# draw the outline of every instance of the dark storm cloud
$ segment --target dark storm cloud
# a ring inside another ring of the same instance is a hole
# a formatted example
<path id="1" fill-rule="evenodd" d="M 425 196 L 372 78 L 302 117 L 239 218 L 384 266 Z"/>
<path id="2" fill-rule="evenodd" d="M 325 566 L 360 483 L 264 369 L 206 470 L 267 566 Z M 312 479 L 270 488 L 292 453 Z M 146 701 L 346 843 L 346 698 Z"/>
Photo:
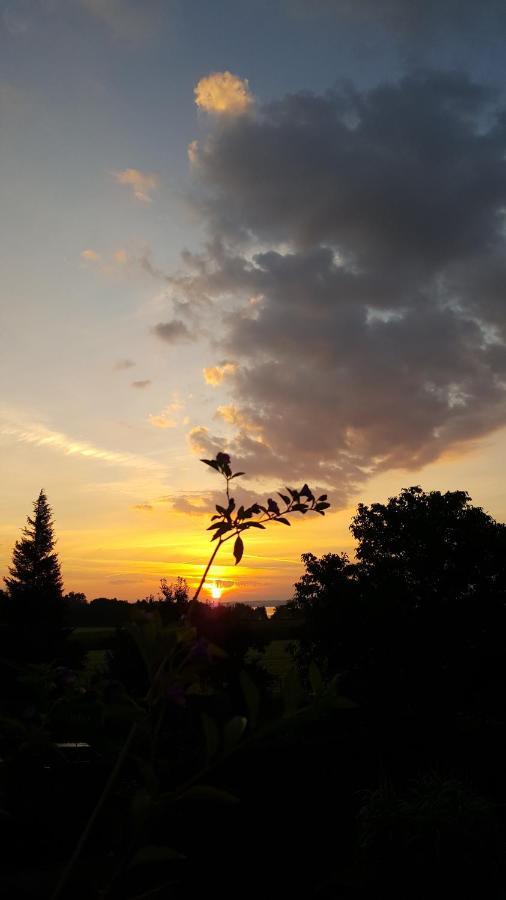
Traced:
<path id="1" fill-rule="evenodd" d="M 290 472 L 334 486 L 345 494 L 371 472 L 398 466 L 415 467 L 438 457 L 444 450 L 506 424 L 506 274 L 504 228 L 506 201 L 506 119 L 493 90 L 456 73 L 422 73 L 361 93 L 350 87 L 321 96 L 300 93 L 263 107 L 255 115 L 218 123 L 194 156 L 198 185 L 194 201 L 208 226 L 210 240 L 203 255 L 185 257 L 189 272 L 177 280 L 178 291 L 188 302 L 199 296 L 225 305 L 219 350 L 240 363 L 229 379 L 236 433 L 230 447 L 250 474 L 282 475 Z M 222 439 L 202 431 L 192 437 L 209 452 L 224 445 Z"/>

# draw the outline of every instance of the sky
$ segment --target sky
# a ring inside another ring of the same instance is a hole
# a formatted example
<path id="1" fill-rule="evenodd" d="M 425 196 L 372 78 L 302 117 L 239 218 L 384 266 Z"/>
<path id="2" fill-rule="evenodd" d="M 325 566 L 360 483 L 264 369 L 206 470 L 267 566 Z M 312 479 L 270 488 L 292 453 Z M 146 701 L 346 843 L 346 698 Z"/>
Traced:
<path id="1" fill-rule="evenodd" d="M 465 490 L 496 519 L 506 521 L 506 302 L 505 218 L 506 214 L 506 8 L 501 0 L 214 0 L 0 0 L 0 385 L 0 458 L 3 486 L 0 502 L 0 570 L 6 574 L 14 543 L 42 487 L 53 509 L 65 589 L 132 600 L 156 591 L 159 579 L 183 577 L 196 586 L 211 550 L 205 528 L 221 493 L 220 478 L 199 459 L 226 450 L 239 471 L 237 497 L 248 499 L 305 483 L 329 496 L 331 512 L 247 537 L 244 558 L 237 568 L 228 546 L 222 550 L 205 592 L 217 581 L 224 600 L 274 602 L 290 598 L 293 584 L 302 573 L 301 553 L 354 552 L 349 525 L 358 502 L 382 501 L 415 483 L 428 490 Z"/>

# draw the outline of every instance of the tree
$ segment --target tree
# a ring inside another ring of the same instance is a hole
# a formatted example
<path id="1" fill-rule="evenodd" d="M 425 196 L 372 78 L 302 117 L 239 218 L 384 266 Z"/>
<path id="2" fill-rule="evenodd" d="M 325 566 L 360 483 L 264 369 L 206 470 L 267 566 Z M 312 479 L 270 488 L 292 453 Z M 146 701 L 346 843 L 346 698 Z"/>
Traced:
<path id="1" fill-rule="evenodd" d="M 407 488 L 384 504 L 359 505 L 350 528 L 358 543 L 355 563 L 350 563 L 345 556 L 330 554 L 318 559 L 310 553 L 303 556 L 306 572 L 296 585 L 292 608 L 303 611 L 306 629 L 296 654 L 303 670 L 311 656 L 333 673 L 340 672 L 354 697 L 361 701 L 381 697 L 396 698 L 409 706 L 425 703 L 463 707 L 479 696 L 492 698 L 506 673 L 502 643 L 506 619 L 506 526 L 496 522 L 480 508 L 473 506 L 467 492 L 425 492 L 419 487 Z"/>
<path id="2" fill-rule="evenodd" d="M 471 499 L 465 491 L 427 492 L 416 486 L 402 490 L 399 496 L 390 498 L 386 504 L 375 503 L 370 506 L 360 504 L 351 525 L 351 531 L 358 542 L 357 557 L 362 571 L 377 584 L 388 581 L 390 591 L 395 590 L 409 596 L 413 605 L 427 608 L 433 600 L 439 605 L 465 604 L 479 596 L 482 601 L 492 594 L 505 596 L 506 580 L 506 526 L 496 522 L 479 507 L 471 505 Z"/>
<path id="3" fill-rule="evenodd" d="M 171 605 L 181 611 L 185 610 L 189 601 L 189 595 L 188 586 L 186 580 L 179 575 L 175 583 L 169 583 L 166 578 L 160 578 L 159 600 L 164 603 Z"/>
<path id="4" fill-rule="evenodd" d="M 14 623 L 30 626 L 36 624 L 57 624 L 63 616 L 63 585 L 58 556 L 54 551 L 55 543 L 52 512 L 45 493 L 42 489 L 34 504 L 33 517 L 27 517 L 27 524 L 22 531 L 23 537 L 16 542 L 13 553 L 12 565 L 9 570 L 10 577 L 5 578 L 9 599 L 9 618 Z"/>

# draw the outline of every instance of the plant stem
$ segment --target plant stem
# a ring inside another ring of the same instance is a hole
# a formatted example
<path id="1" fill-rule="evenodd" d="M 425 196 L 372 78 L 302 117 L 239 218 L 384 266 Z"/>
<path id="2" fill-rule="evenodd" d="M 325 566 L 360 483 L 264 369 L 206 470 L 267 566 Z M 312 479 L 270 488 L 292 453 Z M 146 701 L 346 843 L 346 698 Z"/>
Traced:
<path id="1" fill-rule="evenodd" d="M 210 558 L 197 589 L 191 602 L 196 602 L 206 579 L 208 573 L 219 550 L 221 546 L 224 541 L 220 538 L 217 542 L 217 544 Z"/>

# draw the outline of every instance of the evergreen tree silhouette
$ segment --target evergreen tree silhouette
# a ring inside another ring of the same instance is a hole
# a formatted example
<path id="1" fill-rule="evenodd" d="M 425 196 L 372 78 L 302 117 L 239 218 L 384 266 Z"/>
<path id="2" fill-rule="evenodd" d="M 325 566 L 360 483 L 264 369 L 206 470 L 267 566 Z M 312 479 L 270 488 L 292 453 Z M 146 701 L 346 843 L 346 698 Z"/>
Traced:
<path id="1" fill-rule="evenodd" d="M 45 493 L 42 489 L 34 504 L 33 517 L 27 516 L 27 524 L 22 531 L 23 537 L 16 542 L 13 553 L 12 565 L 9 569 L 10 577 L 5 577 L 9 600 L 9 617 L 13 623 L 29 626 L 39 623 L 44 624 L 55 624 L 61 620 L 63 615 L 63 584 L 58 557 L 54 549 L 56 542 L 53 529 L 53 516 Z"/>

